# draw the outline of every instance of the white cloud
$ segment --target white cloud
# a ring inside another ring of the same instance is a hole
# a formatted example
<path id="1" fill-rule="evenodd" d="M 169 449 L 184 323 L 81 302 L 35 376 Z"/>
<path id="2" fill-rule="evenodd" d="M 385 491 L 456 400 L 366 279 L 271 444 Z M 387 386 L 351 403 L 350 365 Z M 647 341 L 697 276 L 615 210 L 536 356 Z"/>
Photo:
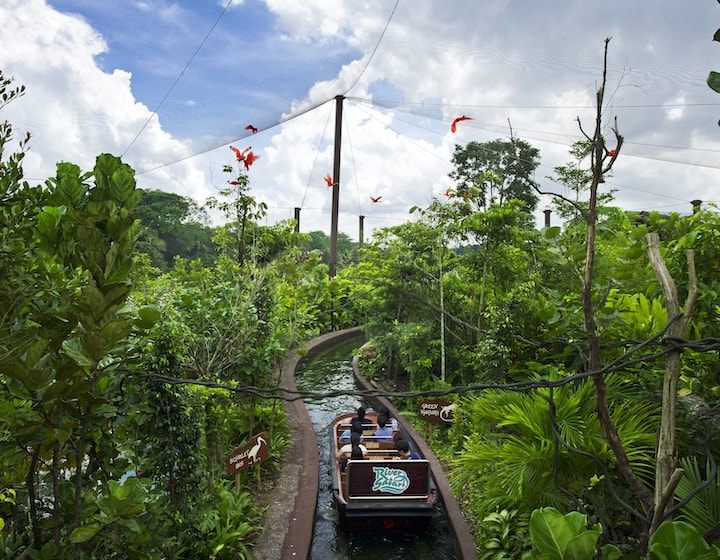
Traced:
<path id="1" fill-rule="evenodd" d="M 407 220 L 411 205 L 424 205 L 451 185 L 448 175 L 454 144 L 509 137 L 511 131 L 540 149 L 542 160 L 536 178 L 544 185 L 554 166 L 569 161 L 568 147 L 581 136 L 576 118 L 589 130 L 593 127 L 595 90 L 600 77 L 603 41 L 610 34 L 606 125 L 615 114 L 626 142 L 609 183 L 618 187 L 617 201 L 630 209 L 669 208 L 689 212 L 689 199 L 715 200 L 720 148 L 716 123 L 720 108 L 706 106 L 720 100 L 703 82 L 718 56 L 711 39 L 713 6 L 692 11 L 670 0 L 662 0 L 650 10 L 640 2 L 571 3 L 561 8 L 546 5 L 464 0 L 400 2 L 379 46 L 379 41 L 395 3 L 382 0 L 267 0 L 264 5 L 236 0 L 156 117 L 152 112 L 226 3 L 222 0 L 214 8 L 146 0 L 133 3 L 133 10 L 111 17 L 69 0 L 55 0 L 83 13 L 83 17 L 60 13 L 42 0 L 6 0 L 0 7 L 0 69 L 27 86 L 27 95 L 2 111 L 16 128 L 34 133 L 26 165 L 27 175 L 41 180 L 53 173 L 55 161 L 73 161 L 88 170 L 99 152 L 120 153 L 137 170 L 140 187 L 165 189 L 202 200 L 228 180 L 219 170 L 234 159 L 226 146 L 251 122 L 265 130 L 240 142 L 262 156 L 250 171 L 252 191 L 270 207 L 268 222 L 293 217 L 293 207 L 302 206 L 302 230 L 329 229 L 330 192 L 322 177 L 332 172 L 333 98 L 352 87 L 345 105 L 341 182 L 341 229 L 355 238 L 359 213 L 366 216 L 366 231 Z M 448 123 L 461 113 L 473 117 L 451 135 Z M 369 196 L 383 196 L 381 204 L 371 204 Z M 182 131 L 186 141 L 172 135 L 169 130 Z"/>

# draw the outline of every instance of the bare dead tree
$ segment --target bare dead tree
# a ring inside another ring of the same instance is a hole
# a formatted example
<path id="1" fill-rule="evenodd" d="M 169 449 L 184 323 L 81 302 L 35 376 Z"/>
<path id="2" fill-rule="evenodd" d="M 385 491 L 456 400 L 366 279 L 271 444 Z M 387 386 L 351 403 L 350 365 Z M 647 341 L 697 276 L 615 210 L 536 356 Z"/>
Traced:
<path id="1" fill-rule="evenodd" d="M 612 129 L 615 147 L 608 150 L 602 132 L 602 111 L 607 79 L 607 61 L 609 38 L 605 39 L 602 79 L 601 84 L 596 94 L 596 103 L 595 126 L 592 135 L 586 133 L 578 119 L 581 132 L 592 145 L 591 155 L 591 166 L 592 178 L 589 191 L 589 202 L 586 216 L 586 254 L 582 293 L 582 301 L 588 346 L 588 370 L 593 371 L 601 371 L 600 342 L 597 327 L 595 308 L 593 304 L 592 284 L 595 261 L 595 244 L 597 221 L 597 196 L 599 184 L 604 183 L 604 177 L 612 168 L 620 152 L 624 139 L 619 133 L 616 118 Z M 593 376 L 597 401 L 597 414 L 605 437 L 617 461 L 619 472 L 642 505 L 648 518 L 654 510 L 654 502 L 652 494 L 639 478 L 633 469 L 621 441 L 616 427 L 612 421 L 607 400 L 607 388 L 603 374 L 597 374 Z"/>

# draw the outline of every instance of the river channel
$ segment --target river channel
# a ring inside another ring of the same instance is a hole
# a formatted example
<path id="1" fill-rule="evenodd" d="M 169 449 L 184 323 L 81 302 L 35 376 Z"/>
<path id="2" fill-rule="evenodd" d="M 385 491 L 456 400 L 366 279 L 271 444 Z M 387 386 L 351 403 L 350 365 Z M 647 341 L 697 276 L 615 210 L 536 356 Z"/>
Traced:
<path id="1" fill-rule="evenodd" d="M 418 533 L 347 532 L 338 526 L 332 493 L 332 474 L 330 456 L 329 427 L 333 419 L 341 413 L 354 410 L 361 404 L 369 409 L 374 409 L 374 403 L 348 395 L 305 403 L 313 424 L 318 440 L 320 466 L 318 500 L 311 553 L 311 560 L 403 560 L 408 559 L 431 560 L 456 560 L 457 556 L 447 523 L 442 511 L 442 504 L 439 498 L 431 528 Z M 297 366 L 295 379 L 298 389 L 318 392 L 356 389 L 352 368 L 352 352 L 364 343 L 363 336 L 345 340 L 323 350 L 313 353 Z"/>

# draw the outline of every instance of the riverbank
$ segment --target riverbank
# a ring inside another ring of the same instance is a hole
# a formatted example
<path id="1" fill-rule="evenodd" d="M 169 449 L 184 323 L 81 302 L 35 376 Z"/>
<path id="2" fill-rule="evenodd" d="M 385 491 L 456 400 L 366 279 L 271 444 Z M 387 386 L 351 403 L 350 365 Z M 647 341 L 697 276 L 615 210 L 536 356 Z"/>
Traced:
<path id="1" fill-rule="evenodd" d="M 312 422 L 303 402 L 298 400 L 284 403 L 293 443 L 286 456 L 270 498 L 268 508 L 261 523 L 264 528 L 252 553 L 254 560 L 305 559 L 310 558 L 319 479 L 318 446 Z M 456 548 L 458 557 L 463 560 L 473 560 L 477 559 L 474 538 L 468 528 L 457 500 L 453 496 L 446 476 L 438 459 L 427 446 L 421 436 L 410 427 L 411 436 L 422 449 L 423 453 L 430 461 L 437 488 L 442 498 Z M 292 391 L 297 390 L 294 378 L 296 368 L 305 356 L 361 334 L 361 328 L 353 328 L 328 334 L 314 339 L 300 349 L 289 354 L 281 367 L 281 387 Z M 358 386 L 362 389 L 374 389 L 360 374 L 356 360 L 353 360 L 353 371 Z M 387 407 L 397 416 L 398 412 L 386 398 L 374 398 Z"/>
<path id="2" fill-rule="evenodd" d="M 291 432 L 292 445 L 286 455 L 287 459 L 281 467 L 281 472 L 273 489 L 269 506 L 261 523 L 265 527 L 252 552 L 253 560 L 304 560 L 310 557 L 319 478 L 319 469 L 317 441 L 310 417 L 302 401 L 283 402 Z M 346 339 L 362 334 L 361 327 L 326 334 L 316 338 L 289 354 L 281 365 L 281 388 L 293 391 L 297 390 L 294 378 L 296 366 L 306 355 Z"/>

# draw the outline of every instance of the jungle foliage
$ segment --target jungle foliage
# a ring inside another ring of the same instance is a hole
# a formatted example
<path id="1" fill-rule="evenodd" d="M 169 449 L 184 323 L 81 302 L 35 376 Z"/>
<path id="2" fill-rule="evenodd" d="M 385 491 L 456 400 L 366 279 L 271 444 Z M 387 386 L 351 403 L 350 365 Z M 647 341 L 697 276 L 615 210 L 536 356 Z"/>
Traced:
<path id="1" fill-rule="evenodd" d="M 628 213 L 612 205 L 612 193 L 604 184 L 623 143 L 614 125 L 614 146 L 602 134 L 600 108 L 594 132 L 571 148 L 572 163 L 556 168 L 557 180 L 572 188 L 578 197 L 561 199 L 556 207 L 565 224 L 535 229 L 529 200 L 506 190 L 509 182 L 531 193 L 534 155 L 529 150 L 523 168 L 507 157 L 514 145 L 500 140 L 482 145 L 457 146 L 453 162 L 457 188 L 427 207 L 414 209 L 415 221 L 377 231 L 372 242 L 361 251 L 359 262 L 342 272 L 362 292 L 366 331 L 374 352 L 364 353 L 362 367 L 396 391 L 446 390 L 456 405 L 456 420 L 450 428 L 433 430 L 420 426 L 451 469 L 455 488 L 475 526 L 482 558 L 518 558 L 532 553 L 530 543 L 504 537 L 525 532 L 532 512 L 547 506 L 581 513 L 602 529 L 588 559 L 609 543 L 626 557 L 653 554 L 654 535 L 673 517 L 703 519 L 702 534 L 710 547 L 720 533 L 716 494 L 706 491 L 715 481 L 714 459 L 720 450 L 718 431 L 717 339 L 713 327 L 720 309 L 716 244 L 720 223 L 718 209 L 694 207 L 692 214 Z M 678 436 L 663 450 L 672 468 L 659 474 L 656 448 L 661 424 Z M 659 258 L 668 271 L 662 286 L 648 252 L 653 235 L 660 243 Z M 671 314 L 666 283 L 676 287 L 675 301 L 691 303 L 682 315 Z M 676 392 L 669 383 L 671 356 L 679 357 Z M 409 397 L 404 404 L 411 417 L 419 399 Z M 674 452 L 686 471 L 672 470 Z M 687 481 L 673 489 L 678 479 Z"/>
<path id="2" fill-rule="evenodd" d="M 0 462 L 0 557 L 41 559 L 88 558 L 249 558 L 263 508 L 263 494 L 289 441 L 282 406 L 276 401 L 258 401 L 246 387 L 272 388 L 278 384 L 278 363 L 293 346 L 332 327 L 354 324 L 356 319 L 341 311 L 344 288 L 339 280 L 330 281 L 319 251 L 301 252 L 291 224 L 260 226 L 255 220 L 264 210 L 243 191 L 229 191 L 215 204 L 233 213 L 225 226 L 214 231 L 211 258 L 172 245 L 196 227 L 205 232 L 191 203 L 179 196 L 137 190 L 134 171 L 114 155 L 101 154 L 90 172 L 70 163 L 58 163 L 56 175 L 41 186 L 31 186 L 23 177 L 22 164 L 30 135 L 14 143 L 12 124 L 0 123 Z M 238 482 L 226 473 L 227 453 L 261 431 L 270 445 L 270 460 L 240 473 Z M 0 94 L 5 105 L 25 92 L 0 75 Z M 248 186 L 248 174 L 228 166 L 238 184 Z M 138 250 L 154 246 L 162 257 Z"/>
<path id="3" fill-rule="evenodd" d="M 324 233 L 296 234 L 292 222 L 262 226 L 265 209 L 251 194 L 248 167 L 227 165 L 228 186 L 208 207 L 225 214 L 225 225 L 207 229 L 201 209 L 183 197 L 136 189 L 133 170 L 114 155 L 101 154 L 90 172 L 65 162 L 42 187 L 24 181 L 22 165 L 29 135 L 14 143 L 12 125 L 0 122 L 0 548 L 7 557 L 54 558 L 249 558 L 262 507 L 251 492 L 273 476 L 275 460 L 242 474 L 239 493 L 224 470 L 224 456 L 255 433 L 265 432 L 275 459 L 287 448 L 287 430 L 280 404 L 258 400 L 248 387 L 276 387 L 279 360 L 298 343 L 329 330 L 362 324 L 374 350 L 361 358 L 366 372 L 396 391 L 448 390 L 457 407 L 453 426 L 424 432 L 451 471 L 454 487 L 475 529 L 482 558 L 569 557 L 581 548 L 587 555 L 671 557 L 680 539 L 712 555 L 720 527 L 716 468 L 718 421 L 717 332 L 720 213 L 709 207 L 690 214 L 628 213 L 616 207 L 600 179 L 618 154 L 595 135 L 572 147 L 572 163 L 555 169 L 557 179 L 573 189 L 577 199 L 561 200 L 555 209 L 566 220 L 561 226 L 535 227 L 537 149 L 516 138 L 455 147 L 452 177 L 457 183 L 444 200 L 413 209 L 409 222 L 378 231 L 360 251 L 346 239 L 337 276 L 329 278 Z M 677 408 L 677 457 L 685 472 L 669 503 L 677 522 L 652 526 L 653 514 L 624 474 L 628 468 L 652 496 L 667 353 L 681 353 Z M 698 292 L 685 338 L 666 335 L 673 321 L 645 245 L 648 234 L 658 234 L 662 258 L 683 302 L 689 293 L 687 250 L 692 250 Z M 621 465 L 597 410 L 603 401 L 629 464 Z M 592 335 L 597 337 L 600 365 L 592 364 L 587 302 L 592 302 Z M 24 93 L 0 75 L 4 104 Z M 419 397 L 410 396 L 398 402 L 411 417 Z M 592 274 L 587 278 L 589 230 L 593 230 Z M 554 544 L 542 536 L 563 534 Z"/>

